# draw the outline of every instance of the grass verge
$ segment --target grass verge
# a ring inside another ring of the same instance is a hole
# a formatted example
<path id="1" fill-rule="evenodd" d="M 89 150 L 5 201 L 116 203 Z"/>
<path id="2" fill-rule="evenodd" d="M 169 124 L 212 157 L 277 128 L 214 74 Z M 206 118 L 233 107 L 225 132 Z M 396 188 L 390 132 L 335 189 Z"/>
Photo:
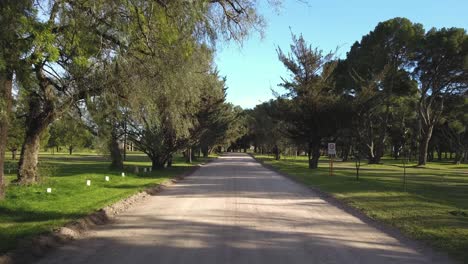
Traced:
<path id="1" fill-rule="evenodd" d="M 456 165 L 445 162 L 433 162 L 422 168 L 416 167 L 411 163 L 406 170 L 406 191 L 404 186 L 403 171 L 403 166 L 401 162 L 388 159 L 382 164 L 374 165 L 362 164 L 360 171 L 360 180 L 356 180 L 355 164 L 351 162 L 334 162 L 334 176 L 329 176 L 329 165 L 326 159 L 321 160 L 317 170 L 308 170 L 306 157 L 286 157 L 278 161 L 274 160 L 271 156 L 255 155 L 256 158 L 289 175 L 301 183 L 318 188 L 328 193 L 363 212 L 370 217 L 397 228 L 409 237 L 425 242 L 446 252 L 454 258 L 460 260 L 464 263 L 468 263 L 468 164 Z"/>
<path id="2" fill-rule="evenodd" d="M 22 187 L 13 185 L 7 187 L 5 200 L 0 201 L 0 254 L 15 248 L 19 240 L 33 237 L 39 234 L 48 232 L 78 218 L 85 216 L 97 210 L 183 173 L 196 164 L 207 160 L 201 159 L 191 164 L 185 164 L 181 158 L 176 158 L 172 168 L 135 175 L 129 167 L 124 178 L 120 175 L 122 171 L 109 171 L 109 161 L 102 157 L 87 153 L 78 153 L 71 156 L 63 154 L 42 154 L 40 157 L 41 182 L 36 185 Z M 151 162 L 142 154 L 129 154 L 125 166 L 151 167 Z M 14 171 L 10 170 L 6 177 L 8 183 L 15 178 Z M 17 164 L 10 160 L 6 168 L 12 168 Z M 86 186 L 86 180 L 91 180 L 91 186 Z M 53 188 L 51 193 L 46 192 L 46 188 Z M 110 176 L 110 181 L 105 181 L 105 176 Z"/>

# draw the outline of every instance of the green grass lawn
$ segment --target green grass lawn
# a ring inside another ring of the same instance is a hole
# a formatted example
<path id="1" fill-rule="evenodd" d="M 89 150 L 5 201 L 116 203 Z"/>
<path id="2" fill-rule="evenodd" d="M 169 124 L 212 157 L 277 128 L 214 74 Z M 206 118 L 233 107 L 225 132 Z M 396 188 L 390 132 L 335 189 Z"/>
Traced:
<path id="1" fill-rule="evenodd" d="M 399 229 L 408 236 L 418 240 L 424 241 L 448 253 L 455 258 L 468 264 L 468 164 L 456 165 L 446 162 L 436 162 L 430 163 L 424 168 L 419 168 L 411 164 L 407 171 L 407 187 L 405 192 L 403 182 L 403 167 L 401 161 L 384 160 L 384 164 L 378 165 L 361 164 L 360 181 L 356 181 L 354 162 L 334 162 L 334 176 L 329 176 L 328 161 L 324 159 L 320 161 L 319 169 L 315 170 L 308 169 L 306 157 L 288 157 L 276 162 L 271 156 L 256 155 L 256 158 L 262 160 L 299 181 L 307 185 L 316 187 L 359 209 L 369 216 Z"/>
<path id="2" fill-rule="evenodd" d="M 198 162 L 196 161 L 191 165 L 184 163 L 180 157 L 175 159 L 173 168 L 137 175 L 133 174 L 133 166 L 150 167 L 150 162 L 144 154 L 134 153 L 128 155 L 126 177 L 121 177 L 121 171 L 110 171 L 108 167 L 110 163 L 103 157 L 90 153 L 78 153 L 71 156 L 64 154 L 53 154 L 41 153 L 40 158 L 41 182 L 37 185 L 21 187 L 13 185 L 7 187 L 5 200 L 0 201 L 0 253 L 14 249 L 19 239 L 31 237 L 54 229 L 112 203 L 118 201 L 144 189 L 155 185 L 184 172 Z M 14 171 L 6 176 L 8 183 L 15 178 Z M 7 167 L 16 167 L 16 162 L 7 159 Z M 87 187 L 85 183 L 87 179 L 91 180 L 91 186 Z M 48 187 L 52 188 L 52 193 L 45 193 Z M 105 182 L 105 176 L 110 176 L 110 182 Z"/>

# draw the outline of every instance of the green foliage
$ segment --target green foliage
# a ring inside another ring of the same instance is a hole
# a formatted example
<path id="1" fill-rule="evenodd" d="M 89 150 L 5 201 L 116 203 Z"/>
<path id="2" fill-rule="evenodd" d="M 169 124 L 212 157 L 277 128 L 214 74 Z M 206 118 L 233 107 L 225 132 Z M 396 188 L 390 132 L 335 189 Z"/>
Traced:
<path id="1" fill-rule="evenodd" d="M 8 150 L 13 152 L 15 151 L 19 151 L 24 140 L 24 120 L 20 118 L 17 118 L 13 113 L 10 117 L 9 130 L 7 142 L 7 148 Z"/>

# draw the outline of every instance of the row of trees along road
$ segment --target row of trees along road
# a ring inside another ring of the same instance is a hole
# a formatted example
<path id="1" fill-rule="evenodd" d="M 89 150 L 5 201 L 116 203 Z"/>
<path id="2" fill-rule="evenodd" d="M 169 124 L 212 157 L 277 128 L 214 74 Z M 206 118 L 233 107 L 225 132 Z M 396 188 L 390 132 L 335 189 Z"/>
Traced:
<path id="1" fill-rule="evenodd" d="M 270 102 L 264 103 L 247 112 L 249 132 L 240 142 L 252 142 L 256 149 L 275 153 L 278 160 L 281 152 L 292 147 L 299 152 L 305 151 L 309 157 L 309 168 L 316 168 L 321 151 L 327 142 L 337 142 L 341 157 L 346 160 L 352 155 L 368 158 L 369 163 L 379 163 L 387 150 L 391 150 L 394 157 L 404 156 L 416 158 L 419 165 L 423 165 L 437 153 L 440 160 L 443 152 L 455 152 L 455 163 L 468 160 L 468 36 L 463 28 L 448 28 L 424 30 L 421 24 L 414 23 L 404 18 L 395 18 L 379 24 L 359 41 L 353 44 L 345 59 L 337 59 L 334 52 L 325 53 L 307 43 L 302 37 L 293 35 L 291 49 L 287 54 L 278 47 L 278 57 L 290 74 L 280 85 L 286 92 Z"/>
<path id="2" fill-rule="evenodd" d="M 112 168 L 122 168 L 122 154 L 118 144 L 123 140 L 130 140 L 152 160 L 153 168 L 160 168 L 171 163 L 171 156 L 176 151 L 184 150 L 189 153 L 194 149 L 201 149 L 205 156 L 215 146 L 229 141 L 235 134 L 237 127 L 234 123 L 239 113 L 238 109 L 225 102 L 226 89 L 224 79 L 219 76 L 213 64 L 213 53 L 218 40 L 240 42 L 253 30 L 261 30 L 264 24 L 263 19 L 256 11 L 258 3 L 254 0 L 204 0 L 196 1 L 174 0 L 98 0 L 94 1 L 74 0 L 8 0 L 0 2 L 0 134 L 0 184 L 3 193 L 3 167 L 9 128 L 15 135 L 10 138 L 12 149 L 19 144 L 21 150 L 16 184 L 32 184 L 38 180 L 38 155 L 42 136 L 46 133 L 51 135 L 48 140 L 42 139 L 51 146 L 56 146 L 67 137 L 57 138 L 57 132 L 76 120 L 79 131 L 85 126 L 91 135 L 104 141 L 112 159 Z M 67 141 L 74 142 L 85 139 L 73 137 L 77 133 L 71 133 Z M 68 147 L 71 153 L 76 143 L 72 143 Z M 279 1 L 270 1 L 271 6 Z"/>

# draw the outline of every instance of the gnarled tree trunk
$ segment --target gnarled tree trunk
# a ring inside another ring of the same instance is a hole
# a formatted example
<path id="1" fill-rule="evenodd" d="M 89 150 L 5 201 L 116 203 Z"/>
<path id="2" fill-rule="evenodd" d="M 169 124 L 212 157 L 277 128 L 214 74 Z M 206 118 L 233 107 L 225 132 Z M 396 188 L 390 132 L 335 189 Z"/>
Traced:
<path id="1" fill-rule="evenodd" d="M 39 179 L 38 170 L 38 157 L 40 145 L 40 138 L 41 134 L 44 129 L 40 127 L 36 127 L 27 130 L 25 140 L 22 146 L 21 155 L 20 155 L 18 175 L 17 183 L 25 185 L 35 183 Z"/>
<path id="2" fill-rule="evenodd" d="M 20 184 L 30 184 L 35 183 L 39 179 L 38 168 L 38 161 L 41 133 L 54 121 L 56 114 L 54 95 L 51 90 L 53 89 L 45 78 L 43 78 L 40 85 L 44 93 L 43 97 L 37 94 L 31 94 L 28 98 L 28 114 L 26 117 L 26 128 L 25 139 L 22 148 L 19 163 L 19 167 L 16 182 Z M 40 72 L 39 71 L 38 76 L 43 77 Z"/>

